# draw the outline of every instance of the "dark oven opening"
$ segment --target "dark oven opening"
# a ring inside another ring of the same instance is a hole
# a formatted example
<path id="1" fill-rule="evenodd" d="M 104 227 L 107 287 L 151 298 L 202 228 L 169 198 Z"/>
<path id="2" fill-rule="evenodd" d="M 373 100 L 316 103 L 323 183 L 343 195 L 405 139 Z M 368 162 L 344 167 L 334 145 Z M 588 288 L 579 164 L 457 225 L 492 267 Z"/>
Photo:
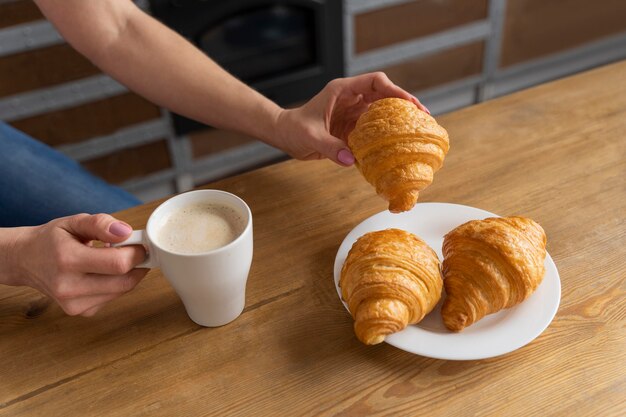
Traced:
<path id="1" fill-rule="evenodd" d="M 283 0 L 279 1 L 257 0 L 151 0 L 151 9 L 154 16 L 188 39 L 233 75 L 282 106 L 287 106 L 307 100 L 320 90 L 331 79 L 343 76 L 343 34 L 341 0 Z M 172 115 L 176 134 L 182 135 L 206 126 L 178 115 Z"/>

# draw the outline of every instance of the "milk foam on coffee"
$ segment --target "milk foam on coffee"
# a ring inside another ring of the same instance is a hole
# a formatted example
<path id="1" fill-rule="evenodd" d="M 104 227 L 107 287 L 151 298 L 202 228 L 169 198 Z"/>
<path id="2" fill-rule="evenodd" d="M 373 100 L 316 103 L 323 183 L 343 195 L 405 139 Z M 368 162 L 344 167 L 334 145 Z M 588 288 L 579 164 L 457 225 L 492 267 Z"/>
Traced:
<path id="1" fill-rule="evenodd" d="M 226 245 L 236 239 L 243 231 L 245 225 L 242 217 L 231 207 L 212 203 L 196 202 L 177 208 L 164 216 L 156 234 L 156 240 L 158 245 L 172 252 L 192 254 L 206 252 Z"/>

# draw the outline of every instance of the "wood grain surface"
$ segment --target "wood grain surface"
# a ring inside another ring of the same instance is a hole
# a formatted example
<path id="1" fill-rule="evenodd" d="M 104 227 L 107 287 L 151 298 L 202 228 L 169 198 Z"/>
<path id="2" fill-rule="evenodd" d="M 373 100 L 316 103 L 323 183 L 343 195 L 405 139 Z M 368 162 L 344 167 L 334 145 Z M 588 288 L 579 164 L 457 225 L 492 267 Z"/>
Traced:
<path id="1" fill-rule="evenodd" d="M 537 339 L 510 354 L 479 361 L 444 361 L 413 355 L 386 344 L 366 347 L 353 336 L 352 319 L 339 301 L 333 283 L 333 262 L 339 245 L 350 230 L 367 217 L 387 207 L 354 168 L 340 168 L 327 161 L 308 162 L 288 161 L 206 186 L 236 193 L 248 202 L 254 215 L 255 253 L 248 285 L 246 310 L 234 323 L 218 328 L 203 328 L 188 320 L 181 302 L 157 269 L 152 271 L 136 290 L 115 301 L 93 318 L 69 317 L 35 291 L 25 288 L 0 287 L 0 416 L 68 415 L 103 416 L 175 416 L 234 415 L 301 416 L 305 415 L 472 416 L 623 416 L 626 396 L 626 293 L 625 289 L 626 138 L 626 61 L 438 117 L 439 122 L 450 131 L 451 151 L 431 186 L 424 191 L 419 200 L 466 204 L 504 215 L 522 214 L 538 221 L 548 233 L 548 249 L 559 270 L 562 284 L 561 305 L 553 322 Z M 141 229 L 158 201 L 119 213 L 118 217 Z"/>

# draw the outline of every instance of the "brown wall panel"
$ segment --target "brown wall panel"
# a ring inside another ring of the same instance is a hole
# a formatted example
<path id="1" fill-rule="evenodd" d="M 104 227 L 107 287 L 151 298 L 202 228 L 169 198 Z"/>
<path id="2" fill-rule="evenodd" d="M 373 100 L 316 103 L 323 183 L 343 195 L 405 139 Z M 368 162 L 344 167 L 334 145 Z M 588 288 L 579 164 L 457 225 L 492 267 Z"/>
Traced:
<path id="1" fill-rule="evenodd" d="M 22 0 L 16 1 L 0 2 L 0 28 L 11 26 L 37 20 L 43 19 L 42 15 L 35 3 L 31 0 Z"/>
<path id="2" fill-rule="evenodd" d="M 99 158 L 84 162 L 83 166 L 91 172 L 112 183 L 117 184 L 128 180 L 145 176 L 171 167 L 171 162 L 166 141 L 162 140 L 133 148 L 125 149 Z"/>
<path id="3" fill-rule="evenodd" d="M 75 107 L 35 116 L 11 122 L 14 127 L 27 133 L 33 137 L 53 146 L 75 143 L 96 136 L 110 134 L 122 127 L 158 118 L 160 117 L 160 111 L 158 107 L 133 93 L 129 93 L 89 103 Z"/>
<path id="4" fill-rule="evenodd" d="M 590 41 L 621 32 L 626 32 L 626 0 L 600 0 L 596 1 L 580 0 L 508 0 L 504 28 L 500 66 L 505 67 L 577 46 Z"/>
<path id="5" fill-rule="evenodd" d="M 354 19 L 355 37 L 355 52 L 359 53 L 432 34 L 471 22 L 487 18 L 487 0 L 417 0 L 409 3 L 388 7 L 357 15 Z"/>
<path id="6" fill-rule="evenodd" d="M 189 138 L 192 146 L 192 152 L 194 159 L 200 158 L 205 156 L 239 146 L 255 142 L 254 138 L 238 133 L 228 131 L 213 129 L 209 129 L 189 134 Z"/>
<path id="7" fill-rule="evenodd" d="M 430 55 L 419 59 L 412 60 L 393 66 L 382 69 L 394 83 L 409 91 L 418 91 L 478 74 L 482 71 L 484 42 L 477 42 Z"/>
<path id="8" fill-rule="evenodd" d="M 90 76 L 100 72 L 92 63 L 66 44 L 62 44 L 15 54 L 0 58 L 0 80 L 6 81 L 0 83 L 0 97 L 11 95 L 35 89 L 48 87 Z"/>

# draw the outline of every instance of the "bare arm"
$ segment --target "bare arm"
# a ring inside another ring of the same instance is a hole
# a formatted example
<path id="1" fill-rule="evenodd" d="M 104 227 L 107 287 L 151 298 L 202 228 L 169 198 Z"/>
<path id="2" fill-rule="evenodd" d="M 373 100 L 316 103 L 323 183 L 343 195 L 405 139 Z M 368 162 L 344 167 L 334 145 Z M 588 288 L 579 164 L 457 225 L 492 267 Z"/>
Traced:
<path id="1" fill-rule="evenodd" d="M 36 0 L 37 5 L 69 43 L 101 69 L 134 91 L 155 103 L 173 111 L 215 127 L 239 131 L 256 137 L 272 145 L 280 145 L 274 142 L 275 123 L 281 108 L 232 76 L 185 39 L 141 10 L 132 1 L 108 0 L 87 1 L 83 0 Z"/>
<path id="2" fill-rule="evenodd" d="M 104 71 L 134 91 L 155 103 L 175 112 L 216 127 L 248 134 L 284 151 L 294 157 L 302 160 L 328 158 L 341 165 L 353 165 L 354 159 L 346 144 L 347 135 L 362 112 L 375 100 L 386 97 L 400 97 L 411 101 L 422 110 L 428 111 L 417 99 L 393 83 L 382 73 L 373 73 L 347 78 L 333 80 L 309 102 L 299 108 L 285 110 L 230 75 L 189 42 L 141 10 L 132 1 L 116 0 L 35 0 L 42 11 L 71 45 Z"/>

